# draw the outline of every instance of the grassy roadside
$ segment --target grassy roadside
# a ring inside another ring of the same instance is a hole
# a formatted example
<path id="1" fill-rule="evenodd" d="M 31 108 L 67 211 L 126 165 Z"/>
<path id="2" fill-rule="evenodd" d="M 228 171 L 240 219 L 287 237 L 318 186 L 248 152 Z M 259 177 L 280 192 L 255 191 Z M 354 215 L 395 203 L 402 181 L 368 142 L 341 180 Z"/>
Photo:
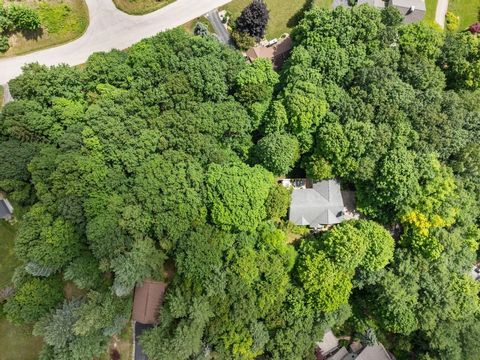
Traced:
<path id="1" fill-rule="evenodd" d="M 8 57 L 27 53 L 50 47 L 56 46 L 73 40 L 79 37 L 86 31 L 89 22 L 88 9 L 84 0 L 22 0 L 22 4 L 37 9 L 41 18 L 42 26 L 41 30 L 33 32 L 18 32 L 11 35 L 9 40 L 10 48 L 6 53 L 0 53 L 0 57 Z M 7 5 L 19 2 L 12 0 L 5 0 L 3 4 Z"/>
<path id="2" fill-rule="evenodd" d="M 0 110 L 3 106 L 3 101 L 4 91 L 4 87 L 2 86 L 0 86 Z"/>
<path id="3" fill-rule="evenodd" d="M 161 8 L 175 1 L 176 0 L 113 0 L 116 7 L 120 10 L 128 14 L 133 15 L 141 15 L 152 12 Z M 104 1 L 112 1 L 110 0 L 101 0 Z"/>
<path id="4" fill-rule="evenodd" d="M 449 0 L 449 11 L 460 17 L 460 22 L 459 31 L 463 30 L 467 28 L 472 24 L 480 21 L 480 0 Z"/>
<path id="5" fill-rule="evenodd" d="M 209 32 L 213 33 L 215 31 L 214 30 L 207 18 L 203 17 L 199 17 L 186 23 L 181 26 L 182 27 L 189 33 L 192 34 L 195 26 L 197 22 L 200 22 L 204 24 L 208 27 Z"/>
<path id="6" fill-rule="evenodd" d="M 266 38 L 271 39 L 279 36 L 286 32 L 290 32 L 293 27 L 298 23 L 304 10 L 312 3 L 312 0 L 265 0 L 270 13 L 270 19 L 267 27 Z M 233 0 L 233 1 L 225 5 L 222 9 L 229 11 L 234 19 L 238 17 L 243 9 L 252 1 L 250 0 Z M 318 6 L 327 7 L 331 7 L 332 0 L 316 0 L 315 2 Z"/>

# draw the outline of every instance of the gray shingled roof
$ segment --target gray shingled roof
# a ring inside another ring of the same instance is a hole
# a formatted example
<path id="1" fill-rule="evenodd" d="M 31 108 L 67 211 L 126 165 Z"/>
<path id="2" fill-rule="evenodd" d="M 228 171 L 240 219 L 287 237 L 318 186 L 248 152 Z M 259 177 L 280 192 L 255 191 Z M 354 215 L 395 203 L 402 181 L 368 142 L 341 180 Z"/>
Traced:
<path id="1" fill-rule="evenodd" d="M 314 183 L 312 188 L 302 189 L 294 189 L 292 193 L 292 199 L 289 216 L 290 221 L 298 225 L 307 225 L 314 227 L 321 225 L 327 225 L 339 223 L 344 219 L 343 211 L 344 206 L 339 183 L 335 180 L 326 180 Z"/>
<path id="2" fill-rule="evenodd" d="M 358 0 L 357 5 L 367 4 L 374 7 L 380 8 L 384 8 L 385 6 L 385 1 L 383 0 Z"/>
<path id="3" fill-rule="evenodd" d="M 2 199 L 0 199 L 0 219 L 10 219 L 12 214 L 12 210 L 11 206 L 6 200 Z"/>
<path id="4" fill-rule="evenodd" d="M 421 21 L 424 17 L 426 12 L 426 6 L 424 0 L 390 0 L 390 5 L 398 9 L 401 14 L 404 18 L 403 22 L 408 24 L 409 23 L 413 23 Z M 413 5 L 415 11 L 410 11 Z"/>

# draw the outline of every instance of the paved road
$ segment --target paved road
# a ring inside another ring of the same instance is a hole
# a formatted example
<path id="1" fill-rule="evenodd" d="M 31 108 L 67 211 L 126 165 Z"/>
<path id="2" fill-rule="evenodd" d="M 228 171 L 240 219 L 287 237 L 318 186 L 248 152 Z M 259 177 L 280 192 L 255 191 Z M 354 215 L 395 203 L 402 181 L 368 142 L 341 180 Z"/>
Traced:
<path id="1" fill-rule="evenodd" d="M 100 51 L 108 51 L 114 48 L 124 49 L 144 38 L 152 36 L 163 30 L 174 28 L 187 22 L 229 2 L 231 0 L 177 0 L 168 6 L 149 14 L 141 16 L 128 15 L 118 10 L 114 5 L 112 0 L 86 0 L 89 9 L 90 23 L 88 28 L 84 35 L 74 41 L 64 45 L 20 56 L 0 60 L 0 84 L 4 84 L 20 74 L 22 65 L 32 62 L 48 65 L 54 65 L 62 63 L 73 65 L 84 63 L 92 53 Z"/>
<path id="2" fill-rule="evenodd" d="M 444 28 L 445 18 L 445 16 L 448 10 L 448 5 L 449 1 L 447 0 L 438 0 L 437 5 L 435 16 L 435 22 L 439 24 L 442 29 Z"/>
<path id="3" fill-rule="evenodd" d="M 232 41 L 229 33 L 222 22 L 218 13 L 218 9 L 214 9 L 207 13 L 206 17 L 212 25 L 214 29 L 215 32 L 220 40 L 221 41 L 227 45 L 231 45 Z"/>

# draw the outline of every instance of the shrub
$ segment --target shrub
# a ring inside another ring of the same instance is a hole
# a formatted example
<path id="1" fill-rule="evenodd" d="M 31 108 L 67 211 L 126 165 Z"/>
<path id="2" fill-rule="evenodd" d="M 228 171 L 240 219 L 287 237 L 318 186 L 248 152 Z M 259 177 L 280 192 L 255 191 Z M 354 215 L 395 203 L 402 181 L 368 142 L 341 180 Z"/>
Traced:
<path id="1" fill-rule="evenodd" d="M 9 48 L 9 40 L 8 36 L 4 35 L 0 35 L 0 52 L 6 52 Z"/>
<path id="2" fill-rule="evenodd" d="M 209 34 L 208 26 L 205 24 L 201 22 L 197 22 L 193 30 L 194 35 L 199 36 L 208 36 Z"/>
<path id="3" fill-rule="evenodd" d="M 5 33 L 13 30 L 14 25 L 12 21 L 7 17 L 6 10 L 2 8 L 0 8 L 0 33 Z"/>
<path id="4" fill-rule="evenodd" d="M 449 31 L 453 31 L 451 32 L 458 30 L 459 26 L 459 17 L 454 14 L 454 13 L 449 11 L 450 12 L 447 12 L 445 17 L 446 25 L 446 29 Z"/>
<path id="5" fill-rule="evenodd" d="M 12 21 L 13 25 L 16 30 L 28 30 L 32 31 L 37 30 L 41 27 L 41 22 L 38 13 L 34 10 L 24 6 L 18 5 L 13 5 L 8 7 L 6 13 L 7 17 Z"/>
<path id="6" fill-rule="evenodd" d="M 235 31 L 232 33 L 232 37 L 237 47 L 242 50 L 246 50 L 251 47 L 255 45 L 255 38 L 245 33 Z"/>

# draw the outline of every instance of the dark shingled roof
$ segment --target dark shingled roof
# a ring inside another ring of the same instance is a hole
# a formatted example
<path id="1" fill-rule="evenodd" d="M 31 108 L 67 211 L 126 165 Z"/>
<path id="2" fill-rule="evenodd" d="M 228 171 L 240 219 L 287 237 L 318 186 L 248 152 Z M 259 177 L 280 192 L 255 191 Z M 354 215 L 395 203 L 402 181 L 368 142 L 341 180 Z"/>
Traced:
<path id="1" fill-rule="evenodd" d="M 8 201 L 4 199 L 0 199 L 0 219 L 10 219 L 12 215 L 13 211 L 13 209 Z"/>

